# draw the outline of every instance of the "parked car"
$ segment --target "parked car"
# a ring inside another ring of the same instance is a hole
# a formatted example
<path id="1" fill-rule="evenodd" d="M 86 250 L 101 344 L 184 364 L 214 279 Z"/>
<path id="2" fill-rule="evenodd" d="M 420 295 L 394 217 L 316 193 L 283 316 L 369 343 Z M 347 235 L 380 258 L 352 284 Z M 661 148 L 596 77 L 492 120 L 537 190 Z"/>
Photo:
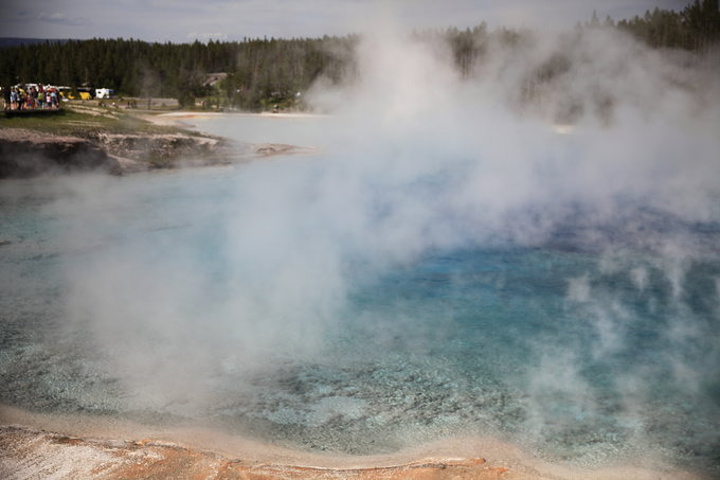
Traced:
<path id="1" fill-rule="evenodd" d="M 115 93 L 116 92 L 112 89 L 106 88 L 96 88 L 95 91 L 95 97 L 99 99 L 103 99 L 110 98 L 114 97 Z"/>

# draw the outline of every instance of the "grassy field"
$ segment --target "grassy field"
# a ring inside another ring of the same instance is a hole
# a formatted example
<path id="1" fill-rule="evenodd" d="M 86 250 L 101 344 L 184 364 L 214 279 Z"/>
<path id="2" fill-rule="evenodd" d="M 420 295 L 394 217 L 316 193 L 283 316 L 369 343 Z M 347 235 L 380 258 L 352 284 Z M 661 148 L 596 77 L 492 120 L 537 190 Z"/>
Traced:
<path id="1" fill-rule="evenodd" d="M 52 114 L 0 116 L 0 128 L 21 128 L 50 134 L 86 138 L 92 137 L 104 133 L 131 134 L 161 134 L 182 132 L 191 135 L 199 135 L 195 132 L 178 127 L 157 125 L 140 117 L 144 115 L 152 115 L 153 113 L 145 111 L 126 110 L 113 107 L 100 106 L 94 103 L 65 103 L 61 112 Z"/>

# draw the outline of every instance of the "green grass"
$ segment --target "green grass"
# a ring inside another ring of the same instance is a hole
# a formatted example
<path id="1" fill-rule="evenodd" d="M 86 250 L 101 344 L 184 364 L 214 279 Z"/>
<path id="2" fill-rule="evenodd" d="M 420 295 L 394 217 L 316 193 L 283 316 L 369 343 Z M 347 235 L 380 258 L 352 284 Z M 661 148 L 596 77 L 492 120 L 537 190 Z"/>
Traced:
<path id="1" fill-rule="evenodd" d="M 0 116 L 0 128 L 20 128 L 57 135 L 75 136 L 85 138 L 93 137 L 99 134 L 107 133 L 126 134 L 163 134 L 180 132 L 192 135 L 199 135 L 198 133 L 178 127 L 157 125 L 119 109 L 84 104 L 80 106 L 63 105 L 63 110 L 57 113 L 44 115 L 34 115 Z"/>

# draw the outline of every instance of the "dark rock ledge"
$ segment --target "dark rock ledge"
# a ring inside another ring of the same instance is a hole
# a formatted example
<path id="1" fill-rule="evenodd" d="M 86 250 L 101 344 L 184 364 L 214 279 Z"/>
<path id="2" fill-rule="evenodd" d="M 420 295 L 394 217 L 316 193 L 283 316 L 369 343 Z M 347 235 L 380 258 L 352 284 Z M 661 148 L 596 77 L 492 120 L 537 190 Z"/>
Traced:
<path id="1" fill-rule="evenodd" d="M 30 130 L 29 129 L 0 129 L 0 178 L 16 178 L 96 171 L 119 175 L 124 173 L 189 166 L 219 165 L 247 159 L 255 153 L 250 145 L 231 145 L 224 139 L 218 137 L 184 134 L 89 134 L 86 138 L 53 135 Z"/>
<path id="2" fill-rule="evenodd" d="M 0 178 L 17 178 L 85 171 L 101 171 L 119 175 L 122 171 L 118 160 L 110 157 L 104 149 L 91 141 L 75 137 L 54 136 L 23 129 L 0 129 Z"/>
<path id="3" fill-rule="evenodd" d="M 172 168 L 226 165 L 283 156 L 314 155 L 320 152 L 318 148 L 281 144 L 253 144 L 234 142 L 224 138 L 208 135 L 195 135 L 182 132 L 163 134 L 139 133 L 117 134 L 89 134 L 84 138 L 52 135 L 25 129 L 0 129 L 0 178 L 16 178 L 96 171 L 119 175 L 133 172 Z"/>

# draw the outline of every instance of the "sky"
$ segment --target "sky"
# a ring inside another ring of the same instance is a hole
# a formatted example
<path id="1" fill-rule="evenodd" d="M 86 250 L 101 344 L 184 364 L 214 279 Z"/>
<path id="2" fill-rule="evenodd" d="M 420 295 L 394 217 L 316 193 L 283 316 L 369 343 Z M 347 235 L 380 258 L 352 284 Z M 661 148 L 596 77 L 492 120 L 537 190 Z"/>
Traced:
<path id="1" fill-rule="evenodd" d="M 0 37 L 47 38 L 133 38 L 148 41 L 183 43 L 183 42 L 272 37 L 278 38 L 311 37 L 360 33 L 371 30 L 377 22 L 391 21 L 407 28 L 473 27 L 484 21 L 490 26 L 528 27 L 558 30 L 571 28 L 579 21 L 588 21 L 595 9 L 602 20 L 608 15 L 617 20 L 643 14 L 647 10 L 656 8 L 680 10 L 689 0 L 442 0 L 203 0 L 10 0 L 2 2 L 0 10 Z"/>

